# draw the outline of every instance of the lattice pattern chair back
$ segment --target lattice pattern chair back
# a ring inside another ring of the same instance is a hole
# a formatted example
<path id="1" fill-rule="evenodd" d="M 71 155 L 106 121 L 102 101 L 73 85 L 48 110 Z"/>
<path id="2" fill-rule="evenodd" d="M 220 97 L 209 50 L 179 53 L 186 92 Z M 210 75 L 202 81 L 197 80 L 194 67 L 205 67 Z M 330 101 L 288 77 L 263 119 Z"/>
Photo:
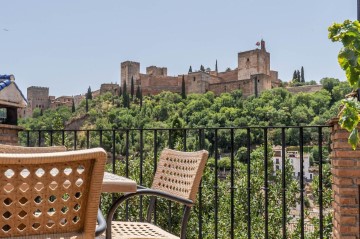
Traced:
<path id="1" fill-rule="evenodd" d="M 10 145 L 0 144 L 0 153 L 45 153 L 58 152 L 62 152 L 66 151 L 66 147 L 64 146 L 60 146 L 42 147 L 32 147 L 14 146 Z"/>
<path id="2" fill-rule="evenodd" d="M 208 156 L 208 152 L 204 150 L 195 152 L 182 152 L 168 149 L 164 149 L 161 153 L 157 169 L 151 188 L 163 191 L 177 196 L 195 201 L 197 192 L 206 162 Z"/>
<path id="3" fill-rule="evenodd" d="M 105 151 L 100 148 L 94 149 L 64 152 L 32 154 L 0 154 L 0 201 L 2 205 L 0 211 L 0 238 L 20 237 L 31 238 L 57 238 L 61 236 L 65 238 L 94 238 L 95 234 L 96 220 L 97 213 L 106 157 Z"/>

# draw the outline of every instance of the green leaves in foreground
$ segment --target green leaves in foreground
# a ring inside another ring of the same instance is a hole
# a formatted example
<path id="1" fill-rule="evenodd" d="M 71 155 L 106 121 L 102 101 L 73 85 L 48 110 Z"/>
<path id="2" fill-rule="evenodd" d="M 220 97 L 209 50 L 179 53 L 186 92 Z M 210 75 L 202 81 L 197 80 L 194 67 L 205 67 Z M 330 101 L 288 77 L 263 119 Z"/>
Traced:
<path id="1" fill-rule="evenodd" d="M 350 86 L 355 90 L 360 87 L 360 24 L 358 21 L 354 21 L 346 20 L 342 24 L 336 23 L 329 27 L 329 38 L 334 42 L 341 42 L 343 45 L 343 47 L 339 53 L 338 57 L 338 61 L 341 67 L 346 73 L 347 80 Z M 350 132 L 350 137 L 349 135 L 348 141 L 351 145 L 354 150 L 359 142 L 359 137 L 358 133 L 357 126 L 359 122 L 359 109 L 360 109 L 358 100 L 355 97 L 350 99 L 345 99 L 343 102 L 343 108 L 340 113 L 340 117 L 339 124 L 348 131 Z"/>

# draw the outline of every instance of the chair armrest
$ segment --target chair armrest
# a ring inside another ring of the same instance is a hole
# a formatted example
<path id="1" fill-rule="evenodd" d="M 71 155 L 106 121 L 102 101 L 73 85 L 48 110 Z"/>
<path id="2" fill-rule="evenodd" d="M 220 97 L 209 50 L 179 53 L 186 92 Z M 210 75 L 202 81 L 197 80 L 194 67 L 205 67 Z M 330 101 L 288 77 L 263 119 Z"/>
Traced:
<path id="1" fill-rule="evenodd" d="M 95 235 L 96 237 L 99 236 L 105 232 L 107 227 L 106 221 L 102 214 L 102 213 L 100 209 L 99 207 L 97 215 L 97 220 L 98 224 L 95 231 Z"/>

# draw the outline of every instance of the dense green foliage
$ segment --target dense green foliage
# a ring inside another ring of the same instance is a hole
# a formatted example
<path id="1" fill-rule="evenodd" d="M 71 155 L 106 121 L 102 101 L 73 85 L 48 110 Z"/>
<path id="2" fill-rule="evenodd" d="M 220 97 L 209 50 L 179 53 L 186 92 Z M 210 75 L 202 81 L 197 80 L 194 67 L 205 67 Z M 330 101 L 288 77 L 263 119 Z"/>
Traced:
<path id="1" fill-rule="evenodd" d="M 340 42 L 344 45 L 338 56 L 338 61 L 342 69 L 345 71 L 348 83 L 355 90 L 360 88 L 360 25 L 359 21 L 353 21 L 347 20 L 342 23 L 343 24 L 335 23 L 329 28 L 329 38 L 334 42 Z M 359 122 L 359 116 L 360 104 L 357 97 L 351 96 L 342 101 L 343 107 L 340 113 L 340 117 L 339 122 L 342 128 L 344 128 L 350 132 L 349 141 L 354 150 L 359 142 L 359 136 L 357 126 Z"/>
<path id="2" fill-rule="evenodd" d="M 258 98 L 252 97 L 243 99 L 241 91 L 225 93 L 217 97 L 211 92 L 202 95 L 190 94 L 185 99 L 179 94 L 164 92 L 155 96 L 146 96 L 141 100 L 137 99 L 131 100 L 124 84 L 122 96 L 114 96 L 108 93 L 88 101 L 90 110 L 86 114 L 85 101 L 81 102 L 73 114 L 69 108 L 59 108 L 55 110 L 46 110 L 42 116 L 36 110 L 33 117 L 19 122 L 27 129 L 64 129 L 65 122 L 82 118 L 86 115 L 81 129 L 87 130 L 91 129 L 102 130 L 101 145 L 109 152 L 115 151 L 116 166 L 115 171 L 122 175 L 126 175 L 126 154 L 128 149 L 129 157 L 129 176 L 140 183 L 140 165 L 143 165 L 143 185 L 149 186 L 152 180 L 154 165 L 154 145 L 158 148 L 159 153 L 164 146 L 184 150 L 183 132 L 175 129 L 187 127 L 186 142 L 187 150 L 198 150 L 201 143 L 211 154 L 203 179 L 202 198 L 202 214 L 204 239 L 213 237 L 215 221 L 214 214 L 214 189 L 215 175 L 220 177 L 218 184 L 218 210 L 219 216 L 218 220 L 219 238 L 229 238 L 230 222 L 230 176 L 229 171 L 231 162 L 230 153 L 230 129 L 220 129 L 216 131 L 219 159 L 214 158 L 215 142 L 215 131 L 211 127 L 240 127 L 234 130 L 235 166 L 234 189 L 235 221 L 235 238 L 246 238 L 247 216 L 247 162 L 246 149 L 247 131 L 241 127 L 250 126 L 274 126 L 321 125 L 336 115 L 339 105 L 338 99 L 350 92 L 349 87 L 335 79 L 331 86 L 315 93 L 290 94 L 286 89 L 278 88 L 264 92 Z M 253 238 L 264 238 L 264 176 L 264 142 L 262 129 L 253 128 L 251 132 L 251 212 L 252 232 Z M 281 226 L 282 210 L 280 196 L 282 191 L 281 172 L 273 169 L 272 161 L 269 159 L 267 171 L 269 175 L 269 238 L 281 238 Z M 289 232 L 289 238 L 298 238 L 299 220 L 290 214 L 290 209 L 294 208 L 299 199 L 299 183 L 292 176 L 291 165 L 287 162 L 286 180 L 287 224 L 295 224 L 293 233 Z M 181 208 L 171 204 L 172 218 L 171 228 L 167 223 L 168 202 L 159 201 L 158 205 L 157 222 L 165 228 L 178 233 L 180 222 Z M 306 152 L 310 152 L 314 166 L 319 162 L 319 150 L 313 146 L 318 141 L 316 129 L 304 128 L 304 144 L 309 145 Z M 194 209 L 189 223 L 188 238 L 198 238 L 198 203 Z M 299 130 L 290 128 L 286 130 L 286 145 L 299 146 Z M 280 145 L 281 129 L 270 129 L 268 133 L 268 145 Z M 87 147 L 86 132 L 77 132 L 77 149 Z M 100 146 L 100 132 L 90 132 L 89 147 Z M 65 133 L 64 143 L 69 148 L 74 147 L 74 136 L 72 131 Z M 128 217 L 135 219 L 139 214 L 138 200 L 134 200 Z M 61 134 L 53 133 L 51 137 L 54 144 L 61 144 L 62 138 Z M 103 197 L 103 208 L 105 211 L 111 200 L 110 194 Z M 50 135 L 46 133 L 41 137 L 44 145 L 50 145 Z M 169 130 L 158 130 L 156 140 L 150 128 L 173 129 L 170 136 Z M 325 193 L 325 208 L 330 206 L 331 194 Z M 112 132 L 106 129 L 116 129 L 114 149 L 112 142 Z M 199 135 L 199 128 L 207 128 L 202 133 L 204 137 L 202 144 Z M 30 137 L 30 145 L 37 144 L 36 135 Z M 313 195 L 316 200 L 306 197 L 307 206 L 310 201 L 316 204 L 317 195 Z M 316 238 L 318 230 L 312 235 L 308 234 L 306 238 Z M 329 139 L 324 129 L 324 145 Z M 323 158 L 327 158 L 327 148 L 324 147 Z M 317 189 L 316 177 L 311 187 Z M 124 217 L 124 210 L 120 210 L 118 217 Z M 129 147 L 126 147 L 125 137 L 129 138 Z M 218 171 L 215 172 L 215 160 L 218 162 Z M 273 155 L 270 147 L 268 159 Z M 331 226 L 331 220 L 328 220 L 326 226 Z M 144 209 L 148 202 L 144 199 Z M 144 154 L 139 153 L 142 146 Z M 108 170 L 113 170 L 110 163 Z M 314 225 L 319 225 L 314 218 Z M 25 136 L 22 141 L 26 142 Z"/>

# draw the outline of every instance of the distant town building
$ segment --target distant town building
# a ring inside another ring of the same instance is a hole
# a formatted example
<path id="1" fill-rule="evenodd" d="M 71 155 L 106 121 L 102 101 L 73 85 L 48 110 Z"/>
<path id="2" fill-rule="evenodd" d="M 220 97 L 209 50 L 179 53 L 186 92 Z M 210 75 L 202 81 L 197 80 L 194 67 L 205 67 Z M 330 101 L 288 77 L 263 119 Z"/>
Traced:
<path id="1" fill-rule="evenodd" d="M 292 164 L 293 170 L 293 174 L 294 178 L 300 178 L 301 175 L 300 170 L 300 155 L 298 151 L 287 151 L 286 149 L 285 154 L 286 152 L 285 159 L 289 159 L 291 166 Z M 283 163 L 282 158 L 282 147 L 280 146 L 276 146 L 273 148 L 274 154 L 272 158 L 274 169 L 274 171 L 280 170 L 281 172 Z M 308 153 L 304 153 L 303 156 L 303 168 L 304 178 L 307 180 L 311 181 L 313 178 L 313 174 L 310 170 L 310 156 Z"/>
<path id="2" fill-rule="evenodd" d="M 228 69 L 226 72 L 218 72 L 217 62 L 215 66 L 215 71 L 207 70 L 202 70 L 194 72 L 189 72 L 183 75 L 175 76 L 167 76 L 167 67 L 150 66 L 146 68 L 146 74 L 140 73 L 140 62 L 125 61 L 121 63 L 121 74 L 120 84 L 123 86 L 126 81 L 127 91 L 130 91 L 131 81 L 133 81 L 134 87 L 140 86 L 144 95 L 152 95 L 157 94 L 163 91 L 168 91 L 180 93 L 181 91 L 182 79 L 184 76 L 186 93 L 204 93 L 211 91 L 218 95 L 225 92 L 230 92 L 237 89 L 241 89 L 245 98 L 252 95 L 257 95 L 266 90 L 279 86 L 281 82 L 278 78 L 278 72 L 270 70 L 270 54 L 266 50 L 264 41 L 261 41 L 261 48 L 238 53 L 238 67 L 233 70 Z"/>

